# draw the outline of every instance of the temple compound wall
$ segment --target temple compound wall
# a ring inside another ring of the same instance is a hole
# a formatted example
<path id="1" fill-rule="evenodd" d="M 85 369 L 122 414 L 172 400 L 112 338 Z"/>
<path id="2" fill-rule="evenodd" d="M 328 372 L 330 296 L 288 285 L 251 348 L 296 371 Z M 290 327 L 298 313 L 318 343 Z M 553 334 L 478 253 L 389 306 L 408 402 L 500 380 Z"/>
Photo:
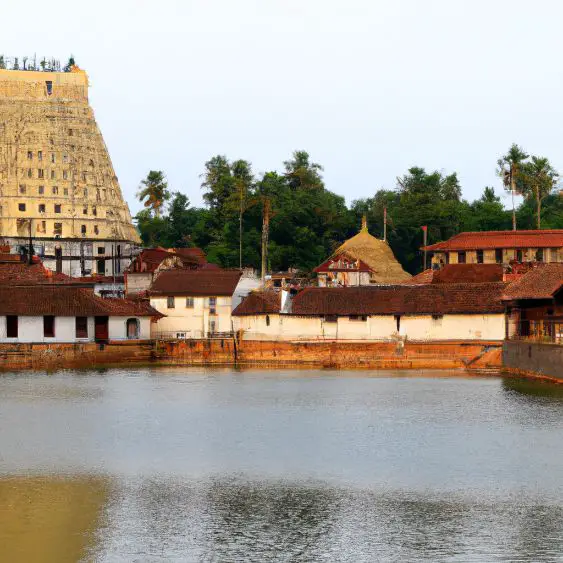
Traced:
<path id="1" fill-rule="evenodd" d="M 123 197 L 107 148 L 88 102 L 88 76 L 76 66 L 69 72 L 56 72 L 0 70 L 0 243 L 10 246 L 12 252 L 27 253 L 31 244 L 48 269 L 76 276 L 95 274 L 114 275 L 124 271 L 140 240 Z"/>

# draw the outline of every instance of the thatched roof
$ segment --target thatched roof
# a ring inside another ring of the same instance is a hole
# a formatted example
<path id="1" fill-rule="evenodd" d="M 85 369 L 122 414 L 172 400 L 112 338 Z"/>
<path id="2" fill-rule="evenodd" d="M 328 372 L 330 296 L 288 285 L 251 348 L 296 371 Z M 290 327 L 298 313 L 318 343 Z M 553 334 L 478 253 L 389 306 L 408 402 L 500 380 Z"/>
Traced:
<path id="1" fill-rule="evenodd" d="M 395 257 L 388 243 L 369 234 L 365 220 L 359 233 L 346 241 L 335 251 L 332 258 L 344 253 L 362 261 L 369 266 L 373 273 L 375 282 L 387 284 L 398 283 L 405 281 L 411 278 L 410 274 L 404 271 L 402 267 Z"/>

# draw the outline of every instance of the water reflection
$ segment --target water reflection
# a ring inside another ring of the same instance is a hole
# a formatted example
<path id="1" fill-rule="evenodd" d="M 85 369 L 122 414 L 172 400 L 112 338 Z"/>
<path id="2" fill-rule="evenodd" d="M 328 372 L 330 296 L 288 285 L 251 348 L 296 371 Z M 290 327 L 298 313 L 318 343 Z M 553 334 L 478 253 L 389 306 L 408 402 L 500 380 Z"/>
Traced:
<path id="1" fill-rule="evenodd" d="M 548 398 L 560 401 L 563 401 L 563 384 L 552 383 L 541 381 L 536 381 L 524 378 L 505 378 L 502 382 L 504 390 L 513 392 L 532 397 L 541 397 Z"/>
<path id="2" fill-rule="evenodd" d="M 43 477 L 39 478 L 13 477 L 0 480 L 0 560 L 12 563 L 55 563 L 74 562 L 83 559 L 94 548 L 96 533 L 100 525 L 104 506 L 108 497 L 108 480 L 97 478 L 57 478 Z"/>
<path id="3" fill-rule="evenodd" d="M 370 561 L 556 561 L 563 550 L 563 523 L 561 507 L 493 502 L 489 503 L 461 495 L 414 495 L 406 491 L 377 492 L 298 482 L 250 482 L 239 479 L 213 479 L 208 481 L 184 482 L 166 480 L 122 481 L 113 488 L 117 496 L 109 503 L 105 527 L 101 528 L 92 558 L 98 562 L 125 561 Z"/>

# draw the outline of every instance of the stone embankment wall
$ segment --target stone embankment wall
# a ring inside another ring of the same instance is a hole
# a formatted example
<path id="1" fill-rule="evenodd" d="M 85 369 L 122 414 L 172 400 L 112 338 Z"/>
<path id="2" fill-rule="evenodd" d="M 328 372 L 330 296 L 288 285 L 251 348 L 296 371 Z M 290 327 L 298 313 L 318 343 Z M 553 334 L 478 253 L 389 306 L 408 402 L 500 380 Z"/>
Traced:
<path id="1" fill-rule="evenodd" d="M 503 347 L 503 366 L 510 371 L 527 375 L 542 376 L 563 380 L 563 346 L 554 344 L 519 341 L 505 341 Z"/>
<path id="2" fill-rule="evenodd" d="M 157 360 L 164 363 L 183 364 L 199 364 L 236 363 L 241 365 L 302 366 L 316 367 L 400 369 L 425 368 L 501 368 L 501 342 L 473 342 L 469 343 L 451 342 L 408 342 L 402 345 L 391 342 L 316 342 L 242 341 L 235 345 L 234 340 L 224 340 L 208 340 L 176 341 L 159 344 L 156 353 Z"/>
<path id="3" fill-rule="evenodd" d="M 502 343 L 496 342 L 409 342 L 405 343 L 381 342 L 304 342 L 246 341 L 237 343 L 232 339 L 203 339 L 151 342 L 145 341 L 122 341 L 101 345 L 97 343 L 71 344 L 0 344 L 0 369 L 5 371 L 23 369 L 85 368 L 104 365 L 121 365 L 154 362 L 164 365 L 203 365 L 224 364 L 302 367 L 396 369 L 501 368 Z"/>
<path id="4" fill-rule="evenodd" d="M 0 370 L 7 371 L 23 369 L 50 369 L 73 368 L 84 368 L 107 364 L 123 364 L 137 362 L 148 362 L 154 359 L 154 347 L 152 343 L 137 341 L 126 341 L 124 342 L 113 342 L 103 345 L 96 343 L 85 343 L 75 344 L 71 343 L 43 344 L 0 344 Z"/>

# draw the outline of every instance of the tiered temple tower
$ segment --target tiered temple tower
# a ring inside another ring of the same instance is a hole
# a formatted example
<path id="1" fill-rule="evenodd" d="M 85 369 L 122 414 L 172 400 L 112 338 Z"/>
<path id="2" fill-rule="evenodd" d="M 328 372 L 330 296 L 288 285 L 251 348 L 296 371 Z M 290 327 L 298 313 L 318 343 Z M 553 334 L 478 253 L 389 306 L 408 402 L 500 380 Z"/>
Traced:
<path id="1" fill-rule="evenodd" d="M 12 252 L 28 253 L 30 244 L 49 269 L 74 276 L 97 274 L 111 275 L 123 272 L 140 240 L 123 197 L 104 141 L 88 102 L 88 77 L 84 71 L 73 65 L 69 72 L 54 72 L 11 70 L 0 70 L 0 243 L 11 247 Z"/>

